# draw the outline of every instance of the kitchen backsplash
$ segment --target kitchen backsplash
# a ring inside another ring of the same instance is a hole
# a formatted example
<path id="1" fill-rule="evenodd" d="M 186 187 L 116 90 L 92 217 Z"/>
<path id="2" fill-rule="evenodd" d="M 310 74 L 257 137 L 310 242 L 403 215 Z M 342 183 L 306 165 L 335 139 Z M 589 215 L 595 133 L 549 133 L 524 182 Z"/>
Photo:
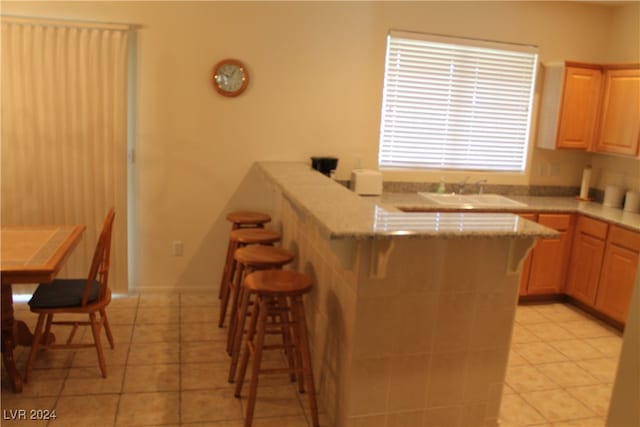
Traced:
<path id="1" fill-rule="evenodd" d="M 519 196 L 545 196 L 560 197 L 575 196 L 579 194 L 579 187 L 573 186 L 551 186 L 533 185 L 529 186 L 519 185 L 487 184 L 482 184 L 483 192 L 486 193 Z M 436 182 L 402 182 L 384 181 L 383 186 L 383 192 L 405 193 L 428 192 L 435 192 L 440 183 Z M 479 193 L 480 185 L 472 183 L 467 183 L 464 188 L 464 193 L 471 194 Z M 459 183 L 445 183 L 445 192 L 459 192 Z M 596 193 L 599 193 L 599 200 L 603 200 L 603 192 L 596 189 L 591 189 L 590 195 L 593 199 L 598 200 Z M 337 182 L 350 189 L 350 180 L 337 180 Z"/>
<path id="2" fill-rule="evenodd" d="M 486 193 L 516 196 L 537 196 L 560 197 L 569 197 L 576 196 L 580 193 L 580 188 L 576 186 L 554 186 L 532 185 L 528 186 L 522 185 L 483 184 L 483 192 Z M 397 193 L 435 192 L 439 184 L 436 182 L 390 182 L 383 182 L 383 191 Z M 594 202 L 602 203 L 604 196 L 604 191 L 597 188 L 591 188 L 589 192 L 589 196 Z M 464 192 L 468 194 L 476 194 L 479 190 L 479 184 L 465 184 Z M 446 192 L 457 192 L 459 185 L 458 183 L 445 183 Z M 350 180 L 337 180 L 335 181 L 349 189 L 350 187 Z"/>
<path id="3" fill-rule="evenodd" d="M 570 186 L 516 185 L 494 184 L 482 184 L 483 193 L 487 193 L 518 196 L 573 196 L 579 194 L 579 187 Z M 383 182 L 383 191 L 404 193 L 419 192 L 435 192 L 439 185 L 437 182 L 426 182 L 422 183 L 414 182 Z M 480 190 L 480 185 L 475 183 L 467 183 L 464 187 L 464 193 L 471 194 L 477 194 Z M 445 192 L 459 192 L 460 183 L 453 183 L 445 183 Z"/>

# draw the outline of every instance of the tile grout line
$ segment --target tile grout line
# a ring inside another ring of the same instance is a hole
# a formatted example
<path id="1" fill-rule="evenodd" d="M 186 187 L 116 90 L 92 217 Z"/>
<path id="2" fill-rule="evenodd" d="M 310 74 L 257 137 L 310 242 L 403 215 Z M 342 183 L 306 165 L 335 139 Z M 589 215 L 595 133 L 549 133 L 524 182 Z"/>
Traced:
<path id="1" fill-rule="evenodd" d="M 182 348 L 182 294 L 178 292 L 178 338 L 177 336 L 178 344 L 178 409 L 178 424 L 182 426 L 183 420 L 182 408 L 183 392 L 182 381 L 183 377 Z"/>
<path id="2" fill-rule="evenodd" d="M 570 418 L 559 422 L 571 421 L 583 419 L 595 418 L 602 419 L 601 415 L 592 410 L 588 403 L 570 393 L 568 389 L 583 387 L 589 387 L 606 385 L 610 385 L 609 383 L 593 376 L 591 376 L 595 383 L 572 386 L 560 384 L 550 379 L 548 375 L 538 369 L 537 366 L 558 363 L 570 363 L 582 369 L 578 362 L 586 360 L 603 359 L 610 359 L 611 356 L 606 355 L 599 349 L 585 342 L 585 340 L 594 337 L 582 337 L 574 335 L 571 330 L 558 324 L 566 320 L 555 320 L 550 318 L 543 312 L 536 310 L 539 314 L 548 319 L 546 322 L 532 323 L 533 324 L 550 323 L 556 325 L 570 334 L 573 338 L 561 340 L 546 339 L 535 334 L 535 332 L 531 332 L 540 342 L 549 345 L 564 356 L 567 360 L 563 361 L 540 363 L 531 363 L 526 357 L 525 359 L 533 369 L 537 371 L 544 377 L 550 380 L 556 386 L 555 390 L 561 390 L 589 411 L 591 415 L 587 417 Z M 575 359 L 566 355 L 553 347 L 550 343 L 568 340 L 579 340 L 595 350 L 601 356 L 596 358 L 579 359 Z M 545 416 L 530 402 L 525 397 L 522 392 L 514 390 L 530 407 L 538 412 L 548 423 L 554 423 Z M 586 315 L 584 321 L 590 324 L 596 324 L 600 326 L 598 321 Z M 617 333 L 607 330 L 608 334 L 601 337 L 608 337 Z M 520 327 L 524 327 L 524 323 L 518 322 Z"/>
<path id="3" fill-rule="evenodd" d="M 129 368 L 129 355 L 130 357 L 133 342 L 133 338 L 135 331 L 137 323 L 138 313 L 140 302 L 140 296 L 138 295 L 136 296 L 135 313 L 132 322 L 132 326 L 128 344 L 127 353 L 124 363 L 124 369 L 123 376 L 121 382 L 120 392 L 118 394 L 118 401 L 116 405 L 116 409 L 113 424 L 114 427 L 118 426 L 117 425 L 118 417 L 120 410 L 120 406 L 123 396 L 125 392 L 125 386 L 127 375 Z M 114 341 L 114 352 L 115 350 L 115 339 Z"/>

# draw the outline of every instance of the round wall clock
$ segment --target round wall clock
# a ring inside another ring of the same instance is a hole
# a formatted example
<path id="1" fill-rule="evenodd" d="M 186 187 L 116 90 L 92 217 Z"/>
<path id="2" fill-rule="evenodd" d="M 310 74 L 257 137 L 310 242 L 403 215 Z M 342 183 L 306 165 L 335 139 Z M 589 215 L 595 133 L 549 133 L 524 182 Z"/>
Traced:
<path id="1" fill-rule="evenodd" d="M 213 84 L 215 89 L 223 96 L 234 97 L 240 95 L 247 88 L 249 81 L 249 74 L 247 69 L 242 62 L 234 59 L 224 59 L 216 64 L 213 71 Z"/>

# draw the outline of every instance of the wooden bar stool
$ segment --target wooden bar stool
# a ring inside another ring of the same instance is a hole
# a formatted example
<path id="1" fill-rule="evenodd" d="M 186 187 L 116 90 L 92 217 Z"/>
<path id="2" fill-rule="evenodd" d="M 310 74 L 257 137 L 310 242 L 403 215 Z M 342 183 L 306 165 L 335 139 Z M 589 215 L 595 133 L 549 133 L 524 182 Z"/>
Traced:
<path id="1" fill-rule="evenodd" d="M 226 217 L 227 220 L 232 223 L 232 229 L 234 230 L 240 228 L 263 228 L 265 224 L 270 222 L 272 218 L 268 214 L 260 212 L 252 211 L 234 211 L 229 213 Z"/>
<path id="2" fill-rule="evenodd" d="M 230 293 L 234 296 L 231 305 L 230 322 L 227 340 L 227 351 L 232 357 L 232 361 L 233 371 L 230 372 L 230 382 L 232 382 L 235 374 L 235 366 L 237 362 L 245 321 L 246 313 L 241 315 L 238 313 L 239 301 L 241 301 L 243 290 L 242 284 L 246 275 L 256 270 L 275 269 L 280 269 L 285 265 L 293 261 L 294 257 L 293 253 L 287 249 L 268 246 L 254 245 L 237 249 L 234 254 L 234 259 L 236 267 L 234 276 L 230 286 Z"/>
<path id="3" fill-rule="evenodd" d="M 259 374 L 268 374 L 282 372 L 291 372 L 291 368 L 269 369 L 260 369 L 263 350 L 286 348 L 287 353 L 294 353 L 295 365 L 294 369 L 298 382 L 298 388 L 301 393 L 305 391 L 306 384 L 313 424 L 315 427 L 319 426 L 318 412 L 303 302 L 303 295 L 312 289 L 312 282 L 308 276 L 298 272 L 282 270 L 263 270 L 248 274 L 244 282 L 245 293 L 241 310 L 248 310 L 249 294 L 255 294 L 256 298 L 244 347 L 236 380 L 235 397 L 240 398 L 249 358 L 253 364 L 245 420 L 245 427 L 251 427 L 256 398 Z M 273 328 L 290 329 L 293 339 L 290 346 L 264 345 L 265 335 L 268 330 Z M 284 299 L 287 303 L 282 305 Z"/>
<path id="4" fill-rule="evenodd" d="M 226 275 L 223 274 L 223 279 L 221 283 L 221 299 L 219 319 L 219 327 L 223 327 L 234 278 L 237 263 L 233 255 L 237 249 L 245 247 L 249 245 L 272 245 L 281 239 L 281 234 L 275 231 L 259 228 L 241 228 L 230 231 L 229 248 L 231 251 L 231 259 L 228 267 L 225 265 Z"/>
<path id="5" fill-rule="evenodd" d="M 263 228 L 265 224 L 271 221 L 270 215 L 261 212 L 251 211 L 234 211 L 227 214 L 226 219 L 232 223 L 232 230 L 243 228 Z M 229 240 L 228 247 L 219 290 L 218 298 L 221 299 L 222 297 L 224 287 L 223 286 L 225 280 L 228 274 L 228 270 L 233 258 L 233 249 L 231 240 Z"/>

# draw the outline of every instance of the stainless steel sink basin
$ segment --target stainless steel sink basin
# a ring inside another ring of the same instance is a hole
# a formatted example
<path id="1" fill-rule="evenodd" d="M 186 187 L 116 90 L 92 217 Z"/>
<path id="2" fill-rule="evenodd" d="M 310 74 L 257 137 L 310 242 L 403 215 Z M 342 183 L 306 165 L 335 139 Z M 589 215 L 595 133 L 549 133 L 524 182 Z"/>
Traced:
<path id="1" fill-rule="evenodd" d="M 468 194 L 442 193 L 434 193 L 420 192 L 419 195 L 426 198 L 431 201 L 440 205 L 455 208 L 489 208 L 526 206 L 526 204 L 516 201 L 504 196 L 496 194 Z"/>

